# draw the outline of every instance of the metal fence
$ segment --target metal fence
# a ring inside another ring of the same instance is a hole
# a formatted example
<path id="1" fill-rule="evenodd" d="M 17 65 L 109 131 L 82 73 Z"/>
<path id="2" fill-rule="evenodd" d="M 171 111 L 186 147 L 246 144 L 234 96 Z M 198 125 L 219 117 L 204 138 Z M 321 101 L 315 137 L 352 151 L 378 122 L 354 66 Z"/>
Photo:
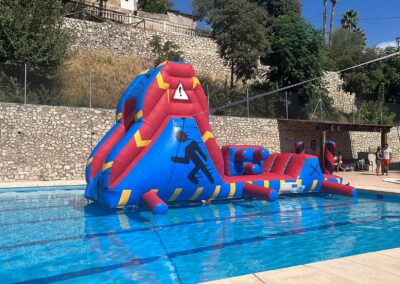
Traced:
<path id="1" fill-rule="evenodd" d="M 114 109 L 118 102 L 123 92 L 133 79 L 132 71 L 124 70 L 126 74 L 100 73 L 94 69 L 82 67 L 67 71 L 62 69 L 36 68 L 32 67 L 27 64 L 21 65 L 13 65 L 0 63 L 0 102 L 5 102 L 25 104 L 36 104 L 102 108 Z M 353 112 L 343 113 L 333 108 L 330 101 L 323 97 L 317 97 L 306 105 L 302 96 L 295 92 L 283 92 L 244 102 L 235 106 L 221 109 L 220 107 L 238 101 L 246 99 L 266 91 L 247 89 L 243 86 L 231 92 L 228 86 L 216 84 L 200 78 L 209 103 L 210 113 L 218 115 L 226 115 L 246 117 L 275 118 L 304 119 L 327 120 L 360 123 L 400 123 L 400 104 L 390 104 L 386 103 L 380 106 L 377 102 L 373 103 L 358 101 Z M 110 67 L 104 66 L 99 69 L 104 70 Z M 386 121 L 391 118 L 391 122 Z"/>

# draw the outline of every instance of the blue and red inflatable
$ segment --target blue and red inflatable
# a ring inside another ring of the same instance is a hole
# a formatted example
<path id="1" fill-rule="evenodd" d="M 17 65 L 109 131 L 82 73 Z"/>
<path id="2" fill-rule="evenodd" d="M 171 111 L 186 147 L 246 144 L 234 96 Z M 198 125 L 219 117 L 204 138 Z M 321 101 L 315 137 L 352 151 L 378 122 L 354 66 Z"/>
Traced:
<path id="1" fill-rule="evenodd" d="M 280 193 L 293 193 L 325 191 L 354 196 L 358 191 L 350 186 L 342 185 L 340 178 L 323 173 L 317 157 L 304 154 L 270 154 L 267 149 L 257 146 L 230 145 L 219 148 L 209 124 L 207 102 L 201 85 L 191 65 L 187 63 L 165 62 L 156 68 L 142 72 L 127 89 L 119 102 L 116 115 L 116 123 L 95 148 L 87 161 L 86 174 L 87 185 L 84 197 L 103 203 L 112 208 L 122 208 L 126 206 L 147 205 L 155 214 L 164 214 L 168 211 L 167 203 L 173 202 L 241 198 L 248 196 L 274 201 Z"/>

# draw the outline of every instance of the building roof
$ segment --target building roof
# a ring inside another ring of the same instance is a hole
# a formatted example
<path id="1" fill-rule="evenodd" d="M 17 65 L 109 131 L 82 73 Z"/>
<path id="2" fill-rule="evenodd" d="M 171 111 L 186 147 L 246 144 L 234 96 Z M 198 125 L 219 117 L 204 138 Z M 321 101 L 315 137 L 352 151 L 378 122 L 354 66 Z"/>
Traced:
<path id="1" fill-rule="evenodd" d="M 390 132 L 393 125 L 369 124 L 360 124 L 343 122 L 325 121 L 304 120 L 284 119 L 278 119 L 278 123 L 283 123 L 288 125 L 299 126 L 313 126 L 316 130 L 325 131 L 350 131 L 371 132 Z"/>

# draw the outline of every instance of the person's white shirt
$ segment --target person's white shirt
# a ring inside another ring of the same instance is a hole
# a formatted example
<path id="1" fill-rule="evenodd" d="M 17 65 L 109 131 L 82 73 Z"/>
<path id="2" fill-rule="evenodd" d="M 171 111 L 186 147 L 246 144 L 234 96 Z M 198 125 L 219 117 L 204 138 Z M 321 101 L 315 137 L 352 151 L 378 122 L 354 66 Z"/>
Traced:
<path id="1" fill-rule="evenodd" d="M 383 159 L 388 160 L 390 160 L 390 157 L 392 152 L 391 148 L 388 147 L 388 148 L 383 151 Z"/>

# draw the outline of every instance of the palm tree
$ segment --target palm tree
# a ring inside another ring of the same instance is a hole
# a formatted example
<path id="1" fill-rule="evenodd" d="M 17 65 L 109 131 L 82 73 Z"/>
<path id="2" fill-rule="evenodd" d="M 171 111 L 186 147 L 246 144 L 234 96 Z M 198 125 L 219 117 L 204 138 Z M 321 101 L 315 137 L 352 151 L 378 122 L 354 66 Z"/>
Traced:
<path id="1" fill-rule="evenodd" d="M 367 38 L 367 37 L 365 33 L 362 29 L 358 28 L 357 27 L 354 31 L 354 32 L 359 33 L 363 41 L 366 42 Z"/>
<path id="2" fill-rule="evenodd" d="M 323 0 L 324 5 L 323 14 L 323 34 L 324 42 L 326 42 L 326 32 L 327 16 L 327 4 L 328 0 Z"/>
<path id="3" fill-rule="evenodd" d="M 329 45 L 332 42 L 333 30 L 334 15 L 335 11 L 336 3 L 340 0 L 331 0 L 331 6 L 332 4 L 331 13 L 330 25 L 329 38 Z"/>
<path id="4" fill-rule="evenodd" d="M 350 32 L 356 31 L 358 22 L 359 21 L 357 12 L 354 10 L 353 9 L 346 11 L 342 16 L 341 23 L 342 27 Z"/>

